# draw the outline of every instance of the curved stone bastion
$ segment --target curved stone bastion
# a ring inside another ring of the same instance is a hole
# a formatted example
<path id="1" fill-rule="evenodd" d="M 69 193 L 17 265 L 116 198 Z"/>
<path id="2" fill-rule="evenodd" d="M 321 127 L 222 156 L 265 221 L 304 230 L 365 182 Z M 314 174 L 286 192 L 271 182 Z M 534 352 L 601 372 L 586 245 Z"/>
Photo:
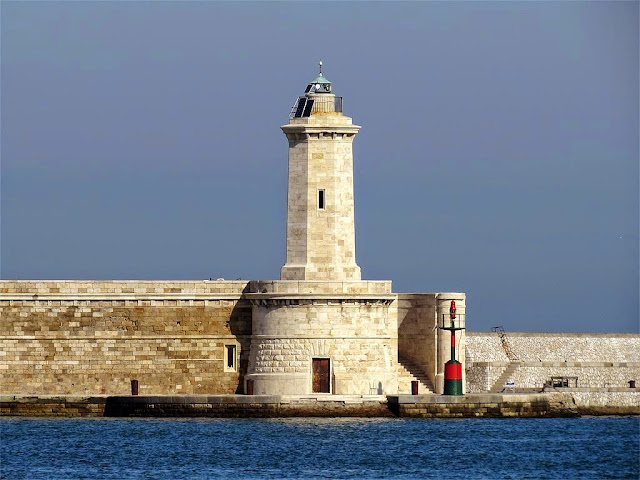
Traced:
<path id="1" fill-rule="evenodd" d="M 258 395 L 295 394 L 306 392 L 344 394 L 375 394 L 398 392 L 397 363 L 397 349 L 398 343 L 396 295 L 391 292 L 391 281 L 270 281 L 249 283 L 250 293 L 246 294 L 252 305 L 252 337 L 248 370 L 245 381 L 253 384 L 253 393 Z M 245 391 L 251 390 L 247 385 Z"/>

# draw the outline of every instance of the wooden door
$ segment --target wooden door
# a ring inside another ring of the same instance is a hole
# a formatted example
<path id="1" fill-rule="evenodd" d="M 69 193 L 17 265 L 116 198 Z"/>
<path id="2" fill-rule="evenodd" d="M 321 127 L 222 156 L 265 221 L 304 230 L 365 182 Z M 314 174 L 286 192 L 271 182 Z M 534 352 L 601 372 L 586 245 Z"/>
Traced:
<path id="1" fill-rule="evenodd" d="M 312 359 L 313 377 L 313 393 L 330 393 L 330 385 L 329 381 L 330 377 L 330 363 L 329 359 L 316 359 Z"/>

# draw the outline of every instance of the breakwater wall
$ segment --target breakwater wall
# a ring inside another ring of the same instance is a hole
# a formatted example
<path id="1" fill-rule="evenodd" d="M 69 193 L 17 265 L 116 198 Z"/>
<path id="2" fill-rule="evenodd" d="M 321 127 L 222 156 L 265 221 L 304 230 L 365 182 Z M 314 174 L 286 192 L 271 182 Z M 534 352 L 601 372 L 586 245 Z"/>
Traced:
<path id="1" fill-rule="evenodd" d="M 249 282 L 239 281 L 0 281 L 0 393 L 43 395 L 123 395 L 131 393 L 131 379 L 139 380 L 140 394 L 155 394 L 242 393 L 244 373 L 248 363 L 251 334 L 252 307 L 249 301 L 242 298 Z"/>
<path id="2" fill-rule="evenodd" d="M 324 391 L 311 386 L 313 359 L 329 359 L 329 392 L 336 394 L 391 394 L 411 392 L 411 381 L 420 381 L 419 393 L 442 392 L 444 362 L 450 357 L 450 335 L 436 328 L 438 316 L 446 312 L 453 295 L 463 311 L 463 294 L 392 294 L 389 282 L 293 282 L 201 281 L 0 281 L 0 395 L 114 396 L 131 394 L 132 380 L 138 380 L 139 395 L 184 395 L 239 394 L 248 392 L 245 380 L 248 372 L 263 379 L 283 376 L 298 383 L 289 393 Z M 458 338 L 458 358 L 467 365 L 463 373 L 467 393 L 501 393 L 509 383 L 513 393 L 540 393 L 554 377 L 570 378 L 574 392 L 576 401 L 586 407 L 640 409 L 632 383 L 640 384 L 640 334 L 595 334 L 497 333 L 468 332 Z M 271 390 L 261 392 L 259 380 L 254 393 L 287 394 L 277 381 Z"/>
<path id="3" fill-rule="evenodd" d="M 407 395 L 389 396 L 389 408 L 399 417 L 427 418 L 486 417 L 558 417 L 579 416 L 578 408 L 571 394 L 563 393 L 553 393 L 551 394 L 508 395 L 494 394 L 472 394 L 458 397 L 442 396 L 415 396 Z"/>
<path id="4" fill-rule="evenodd" d="M 425 418 L 496 417 L 566 417 L 588 414 L 608 413 L 596 408 L 579 407 L 572 393 L 548 393 L 544 394 L 474 394 L 457 397 L 433 395 L 371 395 L 367 396 L 339 395 L 297 396 L 229 395 L 87 396 L 0 396 L 0 415 L 9 416 L 173 417 L 254 418 L 307 417 L 402 417 Z"/>
<path id="5" fill-rule="evenodd" d="M 552 377 L 566 377 L 574 391 L 587 393 L 590 388 L 596 393 L 634 391 L 631 387 L 634 382 L 640 384 L 640 334 L 535 333 L 509 332 L 502 336 L 498 333 L 467 332 L 465 345 L 466 355 L 467 391 L 471 393 L 500 392 L 507 384 L 515 392 L 541 391 L 545 388 L 553 387 Z"/>
<path id="6" fill-rule="evenodd" d="M 418 333 L 432 328 L 437 308 L 444 309 L 454 297 L 464 312 L 464 294 L 425 294 L 399 295 L 404 299 L 400 308 L 390 282 L 236 281 L 53 281 L 0 281 L 0 394 L 39 395 L 126 395 L 132 392 L 133 380 L 142 395 L 243 394 L 252 386 L 255 394 L 298 394 L 329 391 L 335 394 L 410 393 L 413 380 L 421 383 L 420 393 L 440 391 L 449 338 L 432 336 L 426 344 Z M 325 368 L 328 382 L 313 385 L 313 368 Z M 398 309 L 402 316 L 402 347 L 398 345 Z M 418 325 L 424 316 L 427 324 Z"/>

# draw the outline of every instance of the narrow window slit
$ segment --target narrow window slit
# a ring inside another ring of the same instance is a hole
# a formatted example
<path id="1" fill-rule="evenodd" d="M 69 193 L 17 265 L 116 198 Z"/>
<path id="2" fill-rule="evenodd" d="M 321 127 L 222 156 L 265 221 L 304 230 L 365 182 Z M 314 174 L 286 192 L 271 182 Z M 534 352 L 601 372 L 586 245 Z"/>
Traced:
<path id="1" fill-rule="evenodd" d="M 236 345 L 225 345 L 225 366 L 224 371 L 237 371 L 236 354 Z"/>

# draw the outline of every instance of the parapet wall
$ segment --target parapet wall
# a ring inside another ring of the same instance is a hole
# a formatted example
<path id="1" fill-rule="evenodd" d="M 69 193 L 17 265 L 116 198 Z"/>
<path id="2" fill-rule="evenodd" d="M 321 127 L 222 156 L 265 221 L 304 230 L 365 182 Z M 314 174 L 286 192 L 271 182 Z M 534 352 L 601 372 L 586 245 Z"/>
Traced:
<path id="1" fill-rule="evenodd" d="M 433 329 L 438 294 L 408 295 L 403 302 L 405 350 L 423 363 L 417 372 L 398 363 L 397 295 L 392 293 L 390 281 L 3 281 L 0 287 L 0 394 L 71 395 L 122 395 L 130 393 L 131 380 L 138 380 L 140 395 L 172 394 L 221 394 L 245 392 L 245 375 L 249 372 L 255 381 L 256 393 L 308 393 L 312 391 L 312 362 L 324 359 L 330 360 L 331 393 L 348 394 L 392 393 L 409 390 L 413 379 L 424 380 L 427 392 L 442 375 L 442 349 L 435 344 L 438 338 Z M 272 385 L 268 391 L 260 391 L 267 384 Z"/>
<path id="2" fill-rule="evenodd" d="M 36 300 L 35 295 L 55 296 L 59 299 L 69 295 L 74 299 L 91 298 L 97 295 L 104 297 L 110 295 L 117 294 L 120 299 L 125 299 L 130 295 L 138 299 L 148 296 L 161 295 L 184 295 L 191 299 L 197 296 L 207 296 L 211 294 L 237 296 L 243 293 L 247 287 L 249 281 L 112 281 L 90 280 L 85 281 L 75 280 L 45 280 L 41 281 L 33 280 L 22 281 L 18 280 L 13 281 L 0 281 L 0 300 L 5 301 L 9 300 L 24 299 L 26 294 L 29 299 Z"/>
<path id="3" fill-rule="evenodd" d="M 267 293 L 271 295 L 312 295 L 315 297 L 325 295 L 331 297 L 349 295 L 392 295 L 391 281 L 320 281 L 298 280 L 275 280 L 273 281 L 253 281 L 249 282 L 247 293 Z"/>
<path id="4" fill-rule="evenodd" d="M 541 333 L 507 332 L 506 337 L 511 349 L 521 361 L 586 362 L 635 362 L 640 361 L 640 335 L 636 334 L 597 333 Z M 509 361 L 500 341 L 499 334 L 491 332 L 467 332 L 467 360 L 472 362 Z"/>
<path id="5" fill-rule="evenodd" d="M 132 379 L 138 380 L 141 394 L 233 393 L 241 391 L 242 377 L 247 365 L 251 330 L 251 305 L 240 297 L 249 282 L 205 281 L 184 282 L 140 281 L 0 281 L 0 391 L 4 394 L 129 394 Z M 234 366 L 229 368 L 226 346 L 235 346 Z"/>

